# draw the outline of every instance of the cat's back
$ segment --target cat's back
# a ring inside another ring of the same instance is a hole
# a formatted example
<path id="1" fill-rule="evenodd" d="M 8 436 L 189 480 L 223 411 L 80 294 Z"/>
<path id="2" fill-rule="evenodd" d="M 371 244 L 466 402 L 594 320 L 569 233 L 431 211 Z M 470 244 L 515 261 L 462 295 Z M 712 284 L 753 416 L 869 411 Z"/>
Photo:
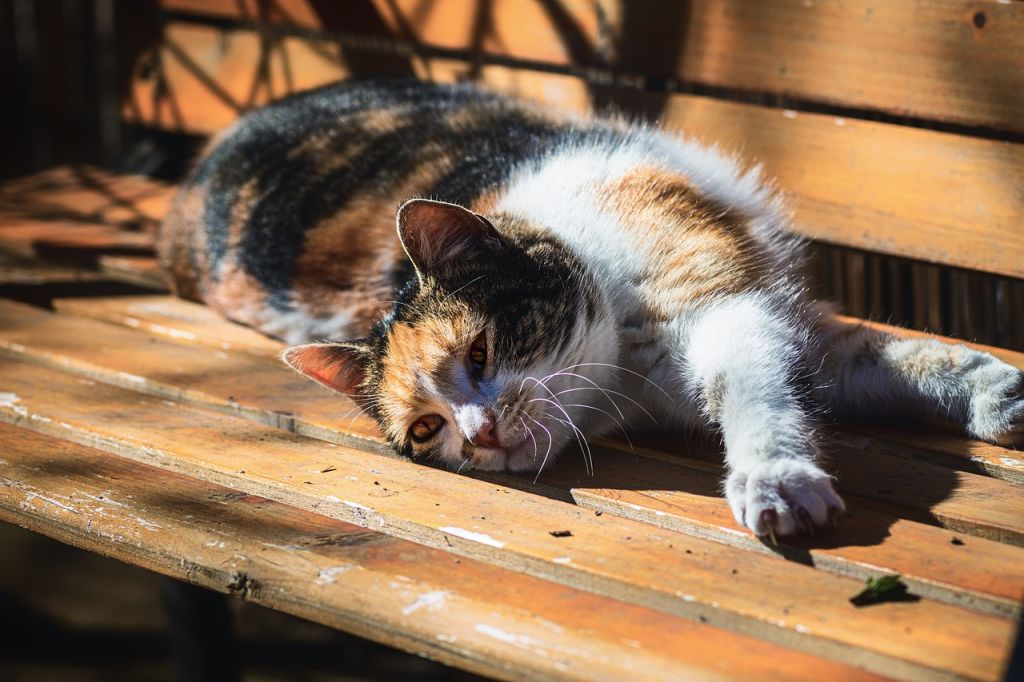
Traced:
<path id="1" fill-rule="evenodd" d="M 369 325 L 383 300 L 410 274 L 394 229 L 394 210 L 410 196 L 432 196 L 469 206 L 479 206 L 517 164 L 538 154 L 565 133 L 564 125 L 528 106 L 470 86 L 446 86 L 410 80 L 343 83 L 294 96 L 245 115 L 211 142 L 183 185 L 163 225 L 159 241 L 160 259 L 178 295 L 206 302 L 236 320 L 275 333 L 265 322 L 270 307 L 282 319 L 289 314 L 326 319 L 342 307 L 351 312 L 353 333 Z M 336 320 L 324 326 L 325 333 L 336 333 Z"/>

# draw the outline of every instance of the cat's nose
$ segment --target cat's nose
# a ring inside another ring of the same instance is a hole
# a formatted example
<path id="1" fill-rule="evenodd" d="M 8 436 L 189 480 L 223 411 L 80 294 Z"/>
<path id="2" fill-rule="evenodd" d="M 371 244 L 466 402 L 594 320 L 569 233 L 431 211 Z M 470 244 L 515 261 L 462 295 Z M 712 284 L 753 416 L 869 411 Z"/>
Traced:
<path id="1" fill-rule="evenodd" d="M 465 439 L 474 446 L 492 448 L 501 447 L 498 437 L 495 415 L 491 410 L 475 404 L 466 404 L 454 408 L 453 413 L 456 422 Z"/>
<path id="2" fill-rule="evenodd" d="M 496 426 L 492 417 L 488 415 L 479 427 L 477 432 L 473 440 L 474 445 L 481 447 L 494 448 L 500 447 L 500 442 L 498 438 Z"/>

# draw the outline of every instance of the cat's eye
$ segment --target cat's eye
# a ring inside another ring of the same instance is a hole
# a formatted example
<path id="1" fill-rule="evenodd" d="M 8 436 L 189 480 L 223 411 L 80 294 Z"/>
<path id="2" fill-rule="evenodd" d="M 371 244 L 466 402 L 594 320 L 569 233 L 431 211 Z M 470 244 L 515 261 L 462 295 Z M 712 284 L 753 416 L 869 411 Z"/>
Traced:
<path id="1" fill-rule="evenodd" d="M 427 442 L 435 436 L 444 424 L 444 419 L 440 416 L 436 414 L 432 414 L 421 417 L 413 423 L 409 430 L 409 436 L 412 441 L 419 443 Z"/>
<path id="2" fill-rule="evenodd" d="M 469 364 L 476 370 L 482 370 L 486 365 L 488 354 L 488 349 L 485 334 L 481 332 L 472 343 L 469 350 L 468 357 Z"/>

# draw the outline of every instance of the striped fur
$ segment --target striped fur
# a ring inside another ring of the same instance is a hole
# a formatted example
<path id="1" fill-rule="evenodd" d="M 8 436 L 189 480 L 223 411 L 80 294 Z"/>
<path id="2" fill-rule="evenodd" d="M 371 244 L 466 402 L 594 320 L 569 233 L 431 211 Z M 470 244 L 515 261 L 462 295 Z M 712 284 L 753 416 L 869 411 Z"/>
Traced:
<path id="1" fill-rule="evenodd" d="M 327 386 L 352 396 L 377 419 L 390 442 L 410 456 L 432 458 L 449 466 L 538 471 L 562 450 L 576 449 L 587 459 L 587 437 L 649 423 L 720 430 L 730 472 L 724 488 L 738 520 L 759 534 L 787 534 L 822 524 L 844 507 L 819 463 L 813 414 L 931 413 L 943 410 L 979 437 L 994 438 L 1024 421 L 1022 373 L 984 354 L 846 329 L 804 297 L 799 243 L 786 234 L 787 214 L 759 173 L 684 138 L 613 118 L 576 119 L 470 87 L 392 81 L 337 85 L 301 94 L 247 115 L 211 143 L 179 194 L 163 227 L 159 253 L 179 295 L 207 302 L 228 317 L 298 345 L 285 354 L 289 364 Z"/>

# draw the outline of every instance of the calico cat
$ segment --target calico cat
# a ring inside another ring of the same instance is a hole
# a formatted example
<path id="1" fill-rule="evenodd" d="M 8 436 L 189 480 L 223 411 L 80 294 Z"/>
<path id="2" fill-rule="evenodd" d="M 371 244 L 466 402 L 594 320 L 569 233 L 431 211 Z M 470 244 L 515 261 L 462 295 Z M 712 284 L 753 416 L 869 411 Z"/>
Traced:
<path id="1" fill-rule="evenodd" d="M 429 457 L 451 467 L 538 471 L 567 447 L 587 451 L 586 439 L 624 426 L 715 429 L 724 439 L 728 472 L 724 490 L 737 520 L 758 535 L 788 535 L 824 524 L 845 507 L 820 463 L 815 415 L 938 415 L 961 423 L 972 436 L 990 440 L 1024 424 L 1024 373 L 982 352 L 929 340 L 904 339 L 841 322 L 806 296 L 801 273 L 801 244 L 787 232 L 787 213 L 759 172 L 678 136 L 611 117 L 574 118 L 465 85 L 449 86 L 410 81 L 339 84 L 291 97 L 244 116 L 212 142 L 184 184 L 161 230 L 159 254 L 178 295 L 206 302 L 225 316 L 296 345 L 283 356 L 293 368 L 350 397 L 375 417 L 389 442 L 410 457 Z"/>

